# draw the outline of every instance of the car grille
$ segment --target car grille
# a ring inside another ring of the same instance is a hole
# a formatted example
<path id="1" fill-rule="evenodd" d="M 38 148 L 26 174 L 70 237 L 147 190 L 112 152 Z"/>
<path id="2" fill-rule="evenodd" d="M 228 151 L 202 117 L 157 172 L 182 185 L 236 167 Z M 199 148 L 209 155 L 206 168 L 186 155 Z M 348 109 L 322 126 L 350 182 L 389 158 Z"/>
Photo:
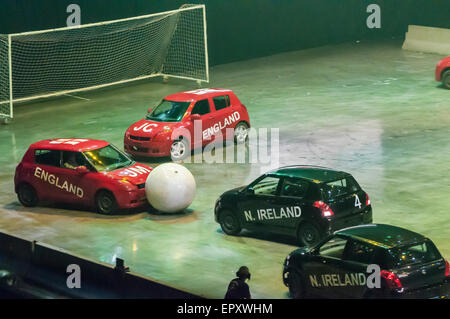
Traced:
<path id="1" fill-rule="evenodd" d="M 139 188 L 137 189 L 141 189 L 145 188 L 145 183 L 141 183 L 143 184 L 139 184 L 135 185 Z"/>
<path id="2" fill-rule="evenodd" d="M 138 152 L 147 153 L 149 149 L 147 148 L 143 148 L 136 146 L 132 145 L 134 146 L 129 145 L 129 146 L 125 148 L 128 148 L 130 152 L 131 151 Z"/>
<path id="3" fill-rule="evenodd" d="M 130 139 L 140 141 L 150 141 L 150 137 L 143 137 L 130 135 Z"/>

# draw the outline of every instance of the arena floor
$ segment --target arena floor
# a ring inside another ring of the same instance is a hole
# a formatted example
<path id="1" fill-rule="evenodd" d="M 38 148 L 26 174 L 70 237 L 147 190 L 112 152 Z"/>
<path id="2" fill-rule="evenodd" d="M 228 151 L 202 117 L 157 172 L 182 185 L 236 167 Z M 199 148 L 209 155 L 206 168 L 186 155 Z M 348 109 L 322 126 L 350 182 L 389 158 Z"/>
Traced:
<path id="1" fill-rule="evenodd" d="M 329 46 L 212 67 L 210 87 L 231 88 L 247 107 L 254 128 L 280 128 L 280 152 L 279 165 L 300 164 L 322 165 L 351 172 L 371 197 L 375 222 L 402 226 L 431 237 L 445 257 L 450 258 L 450 174 L 450 93 L 434 81 L 434 67 L 442 56 L 401 51 L 401 41 L 389 41 Z M 266 169 L 259 164 L 186 164 L 196 178 L 197 194 L 190 211 L 180 215 L 155 215 L 144 212 L 109 217 L 82 210 L 69 210 L 63 207 L 42 207 L 27 209 L 19 204 L 13 189 L 13 179 L 15 167 L 30 144 L 41 139 L 63 137 L 81 137 L 105 139 L 123 148 L 123 132 L 133 122 L 143 117 L 147 109 L 168 94 L 198 87 L 195 82 L 171 81 L 164 85 L 159 78 L 126 86 L 16 106 L 14 122 L 0 127 L 0 230 L 51 244 L 103 262 L 112 263 L 117 256 L 123 258 L 133 271 L 150 276 L 207 297 L 222 298 L 237 268 L 245 263 L 253 273 L 250 285 L 253 296 L 261 298 L 287 298 L 287 288 L 283 286 L 281 278 L 282 263 L 286 255 L 297 247 L 290 239 L 247 233 L 239 237 L 230 237 L 223 234 L 213 218 L 213 209 L 216 198 L 225 190 L 248 183 Z M 158 166 L 162 160 L 147 160 L 151 166 Z"/>

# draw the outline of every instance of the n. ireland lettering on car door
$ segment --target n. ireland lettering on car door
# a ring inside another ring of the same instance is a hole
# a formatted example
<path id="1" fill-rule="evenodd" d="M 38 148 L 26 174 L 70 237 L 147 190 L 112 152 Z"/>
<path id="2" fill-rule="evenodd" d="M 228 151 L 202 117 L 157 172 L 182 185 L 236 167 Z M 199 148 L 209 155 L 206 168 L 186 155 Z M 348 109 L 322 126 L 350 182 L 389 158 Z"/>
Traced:
<path id="1" fill-rule="evenodd" d="M 266 220 L 275 220 L 279 219 L 298 218 L 301 216 L 301 208 L 298 206 L 292 206 L 290 207 L 282 207 L 278 209 L 274 208 L 268 208 L 262 209 L 264 208 L 253 210 L 244 210 L 244 215 L 247 222 L 261 221 Z"/>

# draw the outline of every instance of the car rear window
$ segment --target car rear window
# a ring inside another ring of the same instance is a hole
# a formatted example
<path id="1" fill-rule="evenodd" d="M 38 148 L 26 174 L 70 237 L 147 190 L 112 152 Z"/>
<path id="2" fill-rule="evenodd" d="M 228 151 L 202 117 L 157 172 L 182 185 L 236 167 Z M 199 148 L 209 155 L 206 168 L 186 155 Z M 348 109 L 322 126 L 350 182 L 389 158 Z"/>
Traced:
<path id="1" fill-rule="evenodd" d="M 333 181 L 327 182 L 322 185 L 322 192 L 325 200 L 333 200 L 338 197 L 347 194 L 356 192 L 360 190 L 360 187 L 354 178 L 350 176 Z"/>
<path id="2" fill-rule="evenodd" d="M 421 243 L 401 247 L 389 250 L 386 259 L 386 263 L 389 268 L 400 268 L 405 266 L 416 265 L 431 262 L 441 258 L 440 254 L 436 247 L 435 247 L 433 243 L 427 240 Z"/>

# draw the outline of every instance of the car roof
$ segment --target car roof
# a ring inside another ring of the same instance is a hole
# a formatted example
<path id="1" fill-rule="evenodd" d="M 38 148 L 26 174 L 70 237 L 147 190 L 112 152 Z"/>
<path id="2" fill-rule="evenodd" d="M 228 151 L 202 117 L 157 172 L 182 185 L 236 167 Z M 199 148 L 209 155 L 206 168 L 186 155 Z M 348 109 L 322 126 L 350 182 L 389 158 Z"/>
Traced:
<path id="1" fill-rule="evenodd" d="M 319 166 L 301 165 L 293 165 L 279 168 L 267 173 L 273 175 L 293 177 L 301 178 L 320 183 L 336 180 L 351 175 L 346 172 L 334 170 L 329 168 Z"/>
<path id="2" fill-rule="evenodd" d="M 335 234 L 356 239 L 370 244 L 388 249 L 405 245 L 421 242 L 427 239 L 422 235 L 417 233 L 397 226 L 382 224 L 366 224 L 368 225 L 363 225 L 351 227 L 339 230 Z"/>
<path id="3" fill-rule="evenodd" d="M 164 99 L 172 101 L 190 101 L 188 102 L 201 100 L 220 95 L 232 93 L 232 91 L 228 89 L 210 88 L 206 88 L 204 89 L 200 89 L 181 92 L 169 95 L 164 98 Z"/>
<path id="4" fill-rule="evenodd" d="M 30 146 L 31 149 L 46 149 L 53 150 L 74 151 L 79 152 L 92 150 L 104 147 L 111 143 L 105 141 L 92 139 L 74 138 L 59 138 L 57 139 L 49 139 L 40 141 L 35 143 Z"/>

